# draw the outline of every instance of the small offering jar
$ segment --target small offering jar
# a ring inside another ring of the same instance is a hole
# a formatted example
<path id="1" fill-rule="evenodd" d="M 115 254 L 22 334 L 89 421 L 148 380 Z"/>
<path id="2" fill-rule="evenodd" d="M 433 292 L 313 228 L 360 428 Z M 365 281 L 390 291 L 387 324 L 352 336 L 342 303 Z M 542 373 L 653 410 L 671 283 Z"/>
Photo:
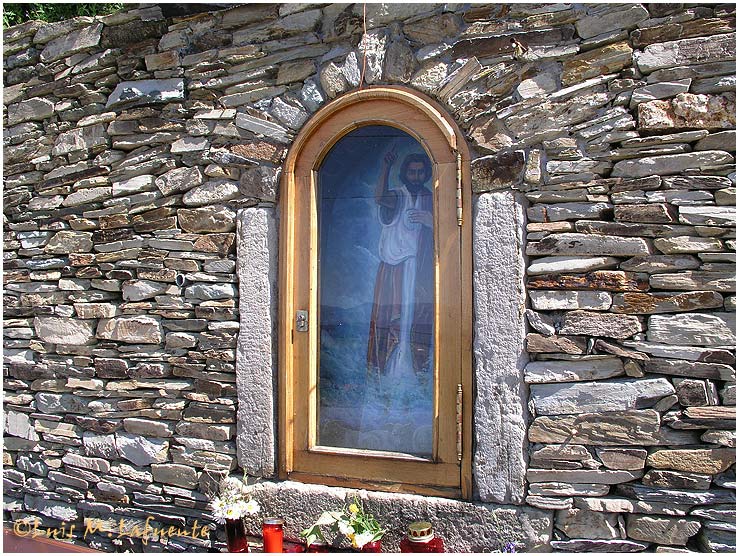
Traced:
<path id="1" fill-rule="evenodd" d="M 283 553 L 283 529 L 284 521 L 280 518 L 270 517 L 264 519 L 262 528 L 263 536 L 263 549 L 265 553 Z"/>
<path id="2" fill-rule="evenodd" d="M 225 528 L 227 540 L 228 552 L 233 553 L 238 553 L 249 552 L 249 548 L 244 525 L 242 518 L 236 519 L 225 519 Z"/>
<path id="3" fill-rule="evenodd" d="M 328 544 L 322 541 L 318 540 L 313 542 L 309 545 L 307 545 L 307 553 L 321 553 L 328 552 Z"/>
<path id="4" fill-rule="evenodd" d="M 365 544 L 360 550 L 360 552 L 369 553 L 378 553 L 382 552 L 382 547 L 381 540 L 377 540 L 375 541 L 371 541 Z"/>
<path id="5" fill-rule="evenodd" d="M 400 550 L 404 553 L 444 553 L 443 539 L 439 536 L 435 535 L 431 523 L 422 521 L 411 523 L 408 527 L 407 537 L 403 538 L 400 543 Z"/>

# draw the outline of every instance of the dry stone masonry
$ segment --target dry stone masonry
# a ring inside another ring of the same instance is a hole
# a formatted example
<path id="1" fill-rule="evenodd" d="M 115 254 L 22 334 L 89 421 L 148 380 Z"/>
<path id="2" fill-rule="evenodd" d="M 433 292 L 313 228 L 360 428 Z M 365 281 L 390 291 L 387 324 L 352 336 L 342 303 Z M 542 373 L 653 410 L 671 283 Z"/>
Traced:
<path id="1" fill-rule="evenodd" d="M 510 540 L 533 551 L 735 551 L 735 343 L 735 285 L 736 17 L 734 4 L 392 4 L 367 4 L 365 33 L 361 4 L 254 4 L 172 18 L 152 4 L 103 17 L 20 24 L 3 32 L 4 417 L 4 519 L 38 517 L 44 526 L 95 521 L 108 527 L 86 539 L 97 550 L 143 549 L 140 539 L 108 537 L 123 518 L 128 525 L 209 525 L 210 539 L 175 537 L 150 540 L 146 550 L 201 551 L 224 544 L 206 504 L 220 476 L 243 470 L 266 479 L 258 488 L 265 511 L 288 515 L 288 536 L 352 495 L 349 491 L 275 481 L 274 333 L 278 263 L 276 218 L 281 165 L 294 137 L 311 115 L 331 100 L 360 86 L 395 84 L 432 96 L 455 118 L 472 148 L 475 274 L 475 501 L 468 502 L 376 493 L 362 494 L 378 517 L 391 523 L 429 516 L 455 551 L 491 551 Z M 399 532 L 391 532 L 385 548 L 397 548 Z"/>

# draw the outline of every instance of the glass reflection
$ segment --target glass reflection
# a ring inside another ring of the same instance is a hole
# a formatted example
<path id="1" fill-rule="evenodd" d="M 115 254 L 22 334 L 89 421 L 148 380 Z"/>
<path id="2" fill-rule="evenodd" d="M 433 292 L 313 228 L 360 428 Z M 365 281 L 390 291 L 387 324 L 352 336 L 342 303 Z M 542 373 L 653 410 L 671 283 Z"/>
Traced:
<path id="1" fill-rule="evenodd" d="M 434 272 L 432 166 L 422 146 L 412 136 L 389 126 L 365 126 L 346 135 L 328 153 L 319 170 L 319 269 L 320 333 L 318 445 L 409 453 L 420 457 L 431 457 L 433 432 Z"/>

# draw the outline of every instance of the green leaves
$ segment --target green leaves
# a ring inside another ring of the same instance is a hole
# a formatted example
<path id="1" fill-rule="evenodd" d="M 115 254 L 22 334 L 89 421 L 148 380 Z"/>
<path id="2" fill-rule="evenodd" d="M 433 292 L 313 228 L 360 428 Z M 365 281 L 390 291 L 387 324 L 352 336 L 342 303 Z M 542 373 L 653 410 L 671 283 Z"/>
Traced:
<path id="1" fill-rule="evenodd" d="M 366 514 L 360 500 L 355 496 L 354 503 L 345 507 L 340 511 L 324 511 L 319 518 L 311 527 L 300 532 L 300 536 L 305 538 L 308 546 L 317 540 L 326 541 L 320 526 L 329 526 L 332 532 L 344 534 L 352 543 L 355 548 L 361 548 L 365 543 L 379 540 L 386 532 L 379 524 L 372 514 Z"/>
<path id="2" fill-rule="evenodd" d="M 3 29 L 30 20 L 39 20 L 45 22 L 53 22 L 81 16 L 88 16 L 105 15 L 119 11 L 125 6 L 121 3 L 109 3 L 105 4 L 97 3 L 61 4 L 43 4 L 27 3 L 17 4 L 3 3 Z"/>

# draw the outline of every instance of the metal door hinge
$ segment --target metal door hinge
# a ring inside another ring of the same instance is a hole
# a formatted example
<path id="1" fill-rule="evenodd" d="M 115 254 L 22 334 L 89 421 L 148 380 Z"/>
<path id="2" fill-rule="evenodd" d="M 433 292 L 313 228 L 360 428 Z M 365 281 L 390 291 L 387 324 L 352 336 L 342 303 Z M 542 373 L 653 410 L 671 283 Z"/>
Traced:
<path id="1" fill-rule="evenodd" d="M 463 455 L 462 451 L 463 429 L 463 393 L 462 384 L 458 384 L 456 400 L 456 446 L 458 461 L 461 461 Z"/>
<path id="2" fill-rule="evenodd" d="M 296 310 L 295 330 L 298 332 L 308 332 L 308 311 L 304 310 Z"/>

